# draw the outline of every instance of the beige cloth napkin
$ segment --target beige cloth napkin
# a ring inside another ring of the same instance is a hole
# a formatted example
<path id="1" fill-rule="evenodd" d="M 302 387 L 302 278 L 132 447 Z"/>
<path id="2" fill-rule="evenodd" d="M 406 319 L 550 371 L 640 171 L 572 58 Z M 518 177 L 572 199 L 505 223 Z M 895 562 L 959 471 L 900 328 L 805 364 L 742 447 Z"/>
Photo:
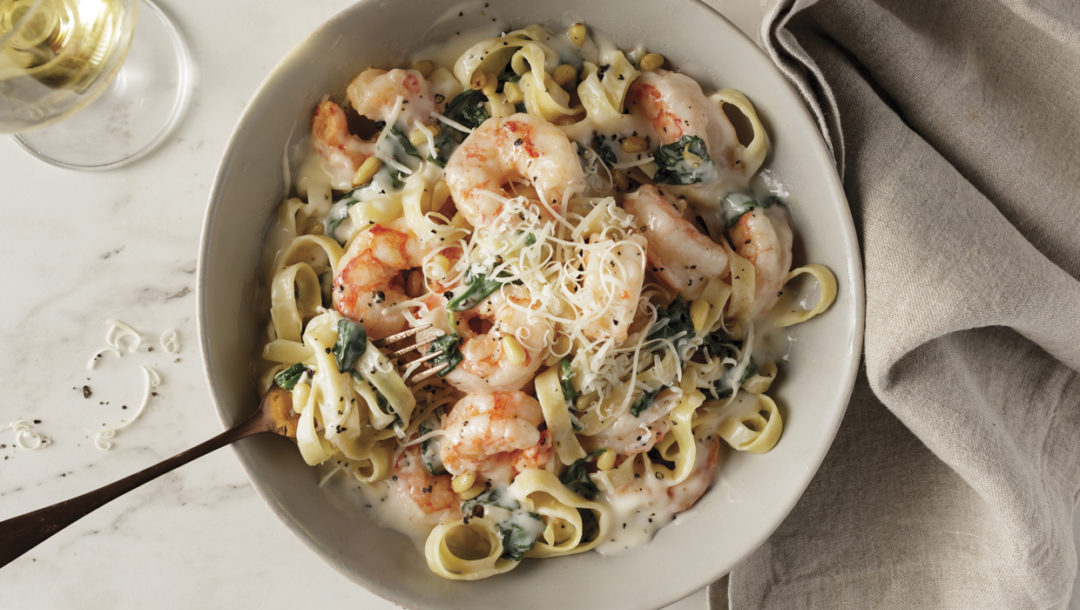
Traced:
<path id="1" fill-rule="evenodd" d="M 864 368 L 836 442 L 803 499 L 768 542 L 710 592 L 714 608 L 1037 608 L 1066 606 L 1078 568 L 1071 521 L 1080 490 L 1080 139 L 1080 2 L 1073 0 L 767 0 L 763 38 L 768 51 L 808 101 L 837 157 L 863 249 L 867 294 Z"/>

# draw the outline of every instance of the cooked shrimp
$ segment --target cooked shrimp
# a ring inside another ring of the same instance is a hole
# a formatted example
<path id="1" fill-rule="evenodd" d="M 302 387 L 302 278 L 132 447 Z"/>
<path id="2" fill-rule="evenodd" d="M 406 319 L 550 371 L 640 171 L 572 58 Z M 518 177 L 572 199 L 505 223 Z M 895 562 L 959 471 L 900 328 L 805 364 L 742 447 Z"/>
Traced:
<path id="1" fill-rule="evenodd" d="M 373 68 L 364 71 L 357 75 L 347 88 L 348 99 L 357 113 L 372 120 L 387 122 L 398 112 L 397 119 L 405 124 L 406 134 L 410 133 L 415 126 L 415 122 L 430 123 L 432 113 L 440 111 L 440 104 L 436 103 L 430 85 L 417 70 L 394 69 L 389 71 Z M 395 105 L 396 100 L 400 100 L 400 106 Z"/>
<path id="2" fill-rule="evenodd" d="M 404 302 L 409 299 L 405 292 L 401 272 L 420 266 L 422 259 L 421 244 L 399 220 L 387 226 L 377 224 L 358 234 L 350 244 L 342 260 L 341 270 L 333 280 L 333 305 L 341 314 L 363 324 L 371 340 L 379 339 L 405 329 L 407 325 Z"/>
<path id="3" fill-rule="evenodd" d="M 334 102 L 324 98 L 318 105 L 312 123 L 312 144 L 322 162 L 322 166 L 330 177 L 333 187 L 342 189 L 351 187 L 353 177 L 360 166 L 374 151 L 373 145 L 352 134 L 348 130 L 347 120 L 344 110 Z"/>
<path id="4" fill-rule="evenodd" d="M 695 504 L 713 483 L 719 462 L 719 440 L 713 438 L 709 440 L 699 440 L 696 444 L 696 461 L 687 478 L 680 483 L 669 488 L 667 492 L 672 503 L 671 508 L 673 513 L 682 512 Z"/>
<path id="5" fill-rule="evenodd" d="M 779 203 L 763 208 L 753 208 L 742 215 L 728 232 L 736 252 L 753 264 L 755 271 L 755 295 L 751 318 L 757 318 L 775 304 L 792 263 L 792 243 L 793 239 L 786 208 Z"/>
<path id="6" fill-rule="evenodd" d="M 457 208 L 474 227 L 489 225 L 498 219 L 505 200 L 514 196 L 514 182 L 527 182 L 543 201 L 540 210 L 561 214 L 567 198 L 583 189 L 584 175 L 572 143 L 562 130 L 539 118 L 524 114 L 514 114 L 508 118 L 490 118 L 473 131 L 452 154 L 445 168 L 445 179 Z"/>
<path id="7" fill-rule="evenodd" d="M 434 475 L 429 472 L 421 457 L 419 446 L 411 446 L 401 452 L 395 462 L 393 473 L 389 484 L 391 492 L 401 497 L 407 497 L 427 515 L 449 510 L 456 514 L 459 510 L 460 498 L 452 491 L 451 484 L 452 477 L 448 474 Z"/>
<path id="8" fill-rule="evenodd" d="M 426 300 L 428 311 L 424 319 L 445 332 L 455 332 L 463 338 L 459 348 L 464 359 L 444 378 L 461 391 L 474 393 L 507 392 L 519 389 L 530 381 L 544 360 L 548 344 L 553 335 L 551 323 L 530 314 L 529 307 L 530 300 L 523 287 L 515 285 L 505 285 L 474 308 L 454 314 L 455 328 L 450 330 L 445 311 L 447 296 L 432 294 Z M 521 348 L 520 352 L 512 350 L 511 341 Z"/>
<path id="9" fill-rule="evenodd" d="M 726 277 L 729 272 L 728 255 L 724 245 L 716 243 L 707 235 L 700 231 L 653 185 L 645 185 L 624 198 L 623 207 L 635 217 L 648 242 L 646 254 L 654 274 L 670 287 L 691 300 L 699 297 L 708 279 Z"/>
<path id="10" fill-rule="evenodd" d="M 628 89 L 626 102 L 629 112 L 646 118 L 662 144 L 674 143 L 686 135 L 696 135 L 704 140 L 707 136 L 709 103 L 697 82 L 688 76 L 673 72 L 660 70 L 642 73 Z"/>
<path id="11" fill-rule="evenodd" d="M 584 262 L 583 280 L 578 294 L 582 310 L 580 315 L 587 323 L 582 330 L 585 336 L 593 340 L 611 339 L 617 345 L 625 341 L 638 306 L 644 277 L 644 254 L 648 243 L 641 235 L 632 235 L 626 239 L 610 243 L 610 247 L 587 252 Z"/>
<path id="12" fill-rule="evenodd" d="M 544 422 L 541 406 L 537 400 L 519 391 L 484 394 L 468 394 L 454 405 L 444 421 L 442 428 L 445 434 L 439 451 L 444 467 L 454 475 L 469 471 L 477 472 L 492 481 L 507 482 L 517 473 L 529 468 L 541 468 L 547 464 L 552 452 L 546 429 L 539 429 Z"/>
<path id="13" fill-rule="evenodd" d="M 666 391 L 660 393 L 649 407 L 643 410 L 636 416 L 627 411 L 617 418 L 597 434 L 590 437 L 583 437 L 584 444 L 588 449 L 610 448 L 620 455 L 628 456 L 649 451 L 669 430 L 667 415 L 678 397 L 674 392 Z"/>
<path id="14" fill-rule="evenodd" d="M 671 144 L 686 136 L 699 136 L 705 143 L 711 159 L 719 166 L 729 168 L 735 165 L 735 146 L 739 145 L 734 128 L 718 104 L 710 101 L 704 94 L 699 83 L 686 75 L 662 70 L 643 73 L 630 87 L 627 94 L 627 107 L 630 112 L 648 120 L 653 131 L 662 144 Z"/>

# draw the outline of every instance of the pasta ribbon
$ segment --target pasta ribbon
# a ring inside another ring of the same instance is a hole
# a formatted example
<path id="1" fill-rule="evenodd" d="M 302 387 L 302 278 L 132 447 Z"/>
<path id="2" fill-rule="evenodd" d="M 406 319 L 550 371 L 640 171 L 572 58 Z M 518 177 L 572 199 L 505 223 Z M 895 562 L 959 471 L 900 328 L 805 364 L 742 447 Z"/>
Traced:
<path id="1" fill-rule="evenodd" d="M 732 286 L 720 279 L 714 278 L 708 280 L 699 299 L 708 305 L 701 321 L 700 329 L 696 332 L 698 336 L 704 336 L 722 329 L 724 309 L 733 293 Z M 697 323 L 694 328 L 698 328 Z"/>
<path id="2" fill-rule="evenodd" d="M 328 271 L 336 276 L 338 269 L 338 264 L 344 253 L 342 247 L 332 238 L 321 235 L 301 235 L 291 242 L 280 254 L 275 267 L 275 274 L 291 265 L 298 263 L 307 263 L 317 274 Z"/>
<path id="3" fill-rule="evenodd" d="M 271 317 L 278 340 L 293 341 L 300 341 L 304 322 L 314 316 L 322 303 L 321 289 L 318 277 L 309 264 L 297 263 L 285 268 L 274 276 L 271 286 Z"/>
<path id="4" fill-rule="evenodd" d="M 804 322 L 816 316 L 826 310 L 834 302 L 837 292 L 837 284 L 835 276 L 829 269 L 819 264 L 810 264 L 791 270 L 785 280 L 785 286 L 794 279 L 804 274 L 813 277 L 819 286 L 818 300 L 808 309 L 803 309 L 795 301 L 796 291 L 782 289 L 783 294 L 773 309 L 778 313 L 774 324 L 779 327 L 786 327 Z"/>
<path id="5" fill-rule="evenodd" d="M 705 396 L 699 391 L 691 386 L 682 390 L 675 405 L 667 415 L 670 432 L 655 446 L 663 460 L 675 463 L 674 470 L 660 463 L 653 463 L 653 470 L 658 473 L 666 485 L 671 486 L 682 482 L 690 475 L 696 460 L 696 443 L 692 426 L 695 411 L 705 401 Z"/>
<path id="6" fill-rule="evenodd" d="M 262 352 L 262 356 L 265 360 L 286 365 L 290 365 L 299 362 L 305 363 L 311 361 L 314 355 L 311 347 L 306 345 L 301 342 L 281 339 L 276 339 L 267 343 L 264 347 Z"/>
<path id="7" fill-rule="evenodd" d="M 408 227 L 426 249 L 432 244 L 448 244 L 467 233 L 446 218 L 430 211 L 430 204 L 434 185 L 438 178 L 438 168 L 429 163 L 425 163 L 421 170 L 416 171 L 406 180 L 402 191 L 401 202 L 403 214 Z M 432 220 L 432 216 L 443 221 L 438 223 Z"/>
<path id="8" fill-rule="evenodd" d="M 734 449 L 758 454 L 767 452 L 773 448 L 779 439 L 782 431 L 782 419 L 776 404 L 772 399 L 763 394 L 739 393 L 729 407 L 731 413 L 720 422 L 718 434 Z"/>
<path id="9" fill-rule="evenodd" d="M 545 121 L 554 122 L 562 117 L 578 115 L 581 111 L 581 107 L 573 108 L 569 106 L 570 98 L 569 93 L 556 83 L 545 68 L 548 54 L 542 46 L 535 44 L 526 44 L 511 59 L 511 68 L 521 76 L 519 84 L 524 95 L 524 102 L 528 113 L 542 117 Z"/>
<path id="10" fill-rule="evenodd" d="M 723 113 L 723 105 L 728 104 L 738 109 L 746 118 L 750 124 L 753 132 L 751 141 L 745 145 L 739 144 L 736 150 L 738 164 L 736 168 L 745 176 L 749 177 L 756 173 L 762 164 L 768 152 L 768 136 L 753 105 L 745 95 L 736 89 L 722 89 L 711 96 L 710 100 L 717 104 Z"/>
<path id="11" fill-rule="evenodd" d="M 735 337 L 740 337 L 744 335 L 749 325 L 755 296 L 756 274 L 754 267 L 750 262 L 733 251 L 728 251 L 730 269 L 731 285 L 731 295 L 727 302 L 727 308 L 725 312 L 725 326 L 729 334 Z"/>
<path id="12" fill-rule="evenodd" d="M 565 465 L 569 465 L 586 455 L 572 427 L 567 402 L 560 386 L 560 367 L 554 366 L 549 368 L 535 378 L 536 396 L 541 406 L 545 422 L 559 460 Z"/>
<path id="13" fill-rule="evenodd" d="M 602 130 L 618 130 L 623 117 L 622 113 L 625 97 L 630 85 L 640 74 L 627 59 L 621 51 L 616 51 L 610 54 L 603 78 L 599 78 L 599 70 L 596 64 L 587 61 L 583 63 L 582 77 L 578 87 L 578 95 L 585 110 L 587 118 Z"/>
<path id="14" fill-rule="evenodd" d="M 370 408 L 374 404 L 369 401 L 369 407 L 373 415 L 377 411 L 383 411 L 379 407 L 378 395 L 382 395 L 391 411 L 390 422 L 397 421 L 402 433 L 408 426 L 412 412 L 416 405 L 416 398 L 397 371 L 393 363 L 369 340 L 365 351 L 356 364 L 355 369 L 376 392 L 374 408 Z M 388 423 L 375 426 L 380 429 L 386 427 Z M 361 386 L 358 383 L 355 387 L 359 390 Z"/>
<path id="15" fill-rule="evenodd" d="M 741 387 L 748 392 L 755 394 L 762 394 L 768 391 L 776 377 L 778 370 L 775 362 L 770 360 L 758 366 L 757 372 L 744 381 Z"/>
<path id="16" fill-rule="evenodd" d="M 591 549 L 605 537 L 611 526 L 612 514 L 610 507 L 584 498 L 570 490 L 553 474 L 545 470 L 528 469 L 517 475 L 509 489 L 512 496 L 526 506 L 531 506 L 531 511 L 541 515 L 545 522 L 545 530 L 532 550 L 527 553 L 526 557 L 547 557 L 580 553 Z M 589 532 L 584 520 L 583 511 L 590 511 L 595 522 L 596 532 Z M 592 535 L 586 540 L 586 533 Z"/>
<path id="17" fill-rule="evenodd" d="M 425 545 L 425 554 L 429 568 L 435 573 L 445 578 L 453 580 L 478 580 L 509 571 L 517 566 L 520 562 L 502 558 L 503 546 L 500 533 L 495 522 L 488 519 L 479 517 L 470 517 L 468 523 L 461 519 L 437 525 L 428 535 Z"/>
<path id="18" fill-rule="evenodd" d="M 522 47 L 531 44 L 536 46 L 550 65 L 542 64 L 540 69 L 550 71 L 556 67 L 558 56 L 540 42 L 547 34 L 541 26 L 531 25 L 524 28 L 510 32 L 500 37 L 484 40 L 467 49 L 455 63 L 453 70 L 454 75 L 463 86 L 468 87 L 473 80 L 473 76 L 478 72 L 489 74 L 499 74 L 510 61 L 512 56 Z M 522 70 L 516 74 L 521 74 L 526 70 Z"/>

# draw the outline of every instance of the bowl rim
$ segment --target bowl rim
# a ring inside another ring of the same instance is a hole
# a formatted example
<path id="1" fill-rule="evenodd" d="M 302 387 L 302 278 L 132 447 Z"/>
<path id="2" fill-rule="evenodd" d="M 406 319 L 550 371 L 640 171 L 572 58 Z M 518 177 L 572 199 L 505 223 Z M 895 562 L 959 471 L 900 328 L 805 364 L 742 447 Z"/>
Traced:
<path id="1" fill-rule="evenodd" d="M 703 7 L 716 19 L 718 28 L 726 28 L 727 34 L 739 37 L 777 71 L 786 93 L 799 102 L 797 112 L 815 128 L 816 137 L 803 144 L 813 148 L 809 157 L 816 161 L 825 160 L 827 165 L 822 181 L 830 196 L 845 209 L 838 237 L 847 256 L 845 279 L 851 278 L 846 291 L 851 298 L 854 311 L 847 348 L 851 356 L 841 368 L 837 395 L 845 398 L 840 408 L 830 411 L 823 427 L 827 442 L 817 443 L 805 457 L 806 469 L 796 475 L 797 483 L 790 486 L 792 492 L 785 498 L 778 518 L 765 529 L 766 533 L 758 544 L 736 555 L 729 565 L 718 565 L 716 573 L 690 591 L 674 592 L 667 603 L 672 603 L 709 585 L 727 574 L 763 545 L 788 517 L 820 469 L 834 441 L 850 402 L 861 364 L 865 317 L 865 290 L 861 251 L 851 210 L 832 155 L 803 97 L 760 46 L 719 11 L 702 0 L 682 0 Z M 196 321 L 204 374 L 218 419 L 226 428 L 233 424 L 219 395 L 219 378 L 210 363 L 207 317 L 206 280 L 211 236 L 220 206 L 215 204 L 221 197 L 230 167 L 235 161 L 231 155 L 244 125 L 254 117 L 255 104 L 247 104 L 235 122 L 218 164 L 202 222 L 196 271 Z M 230 447 L 238 458 L 247 478 L 262 500 L 291 532 L 321 558 L 350 580 L 391 603 L 401 605 L 404 601 L 390 597 L 390 590 L 369 577 L 356 574 L 330 554 L 296 519 L 270 497 L 268 490 L 255 475 L 251 459 L 242 452 L 238 443 Z M 297 61 L 303 50 L 339 20 L 354 12 L 379 4 L 380 0 L 360 0 L 334 13 L 301 40 L 269 70 L 249 99 L 258 99 L 285 72 Z"/>

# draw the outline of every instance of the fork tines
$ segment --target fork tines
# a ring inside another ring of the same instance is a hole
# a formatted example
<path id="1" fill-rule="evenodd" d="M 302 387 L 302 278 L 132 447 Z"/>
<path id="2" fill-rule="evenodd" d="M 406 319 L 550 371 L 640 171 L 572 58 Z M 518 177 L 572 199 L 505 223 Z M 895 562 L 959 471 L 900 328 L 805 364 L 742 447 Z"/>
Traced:
<path id="1" fill-rule="evenodd" d="M 387 354 L 387 357 L 398 362 L 405 369 L 402 377 L 404 381 L 415 383 L 426 379 L 442 371 L 447 367 L 449 363 L 443 363 L 433 368 L 421 368 L 423 364 L 444 354 L 443 349 L 425 354 L 422 349 L 434 342 L 440 335 L 435 335 Z M 432 324 L 426 324 L 383 338 L 372 343 L 381 350 L 430 328 Z M 423 355 L 419 358 L 402 364 L 398 359 L 411 352 L 417 352 Z M 417 375 L 413 376 L 417 371 L 422 371 Z"/>

